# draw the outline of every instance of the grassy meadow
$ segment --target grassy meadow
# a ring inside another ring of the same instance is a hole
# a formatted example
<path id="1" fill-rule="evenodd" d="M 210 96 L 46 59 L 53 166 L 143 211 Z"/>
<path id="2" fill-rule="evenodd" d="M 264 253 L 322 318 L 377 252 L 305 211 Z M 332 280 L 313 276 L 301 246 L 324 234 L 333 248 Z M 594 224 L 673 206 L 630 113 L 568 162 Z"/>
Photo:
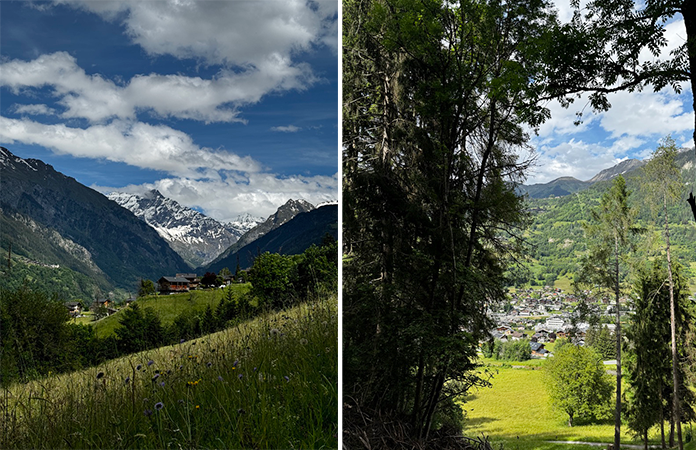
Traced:
<path id="1" fill-rule="evenodd" d="M 249 282 L 242 284 L 233 284 L 224 290 L 220 289 L 196 290 L 184 293 L 167 295 L 155 295 L 139 298 L 137 302 L 141 308 L 151 308 L 160 319 L 163 325 L 173 324 L 175 318 L 181 314 L 195 315 L 204 312 L 208 305 L 214 310 L 225 294 L 227 289 L 232 289 L 236 298 L 249 290 L 251 286 Z M 118 327 L 121 316 L 120 312 L 92 323 L 97 337 L 105 337 L 114 334 L 114 330 Z"/>
<path id="2" fill-rule="evenodd" d="M 338 320 L 337 301 L 334 295 L 327 299 L 304 304 L 285 312 L 265 314 L 232 328 L 197 339 L 121 358 L 90 369 L 46 378 L 25 384 L 12 385 L 0 394 L 0 416 L 3 422 L 0 448 L 54 449 L 59 448 L 125 449 L 130 448 L 338 448 Z M 174 296 L 153 301 L 172 300 Z"/>
<path id="3" fill-rule="evenodd" d="M 576 441 L 600 443 L 613 443 L 614 431 L 613 418 L 600 423 L 581 423 L 571 428 L 567 424 L 567 415 L 552 408 L 545 385 L 542 360 L 532 360 L 523 368 L 511 368 L 510 365 L 524 365 L 526 362 L 508 363 L 504 366 L 490 367 L 496 374 L 491 381 L 493 387 L 480 389 L 467 396 L 462 406 L 466 415 L 464 434 L 471 437 L 486 435 L 496 449 L 502 444 L 505 450 L 546 450 L 555 449 L 576 450 L 598 448 L 586 445 L 552 443 L 548 441 Z M 634 441 L 625 423 L 622 427 L 622 444 L 641 445 L 641 441 Z M 656 426 L 650 435 L 653 444 L 659 444 L 659 430 Z M 684 447 L 690 449 L 696 448 L 692 442 Z"/>

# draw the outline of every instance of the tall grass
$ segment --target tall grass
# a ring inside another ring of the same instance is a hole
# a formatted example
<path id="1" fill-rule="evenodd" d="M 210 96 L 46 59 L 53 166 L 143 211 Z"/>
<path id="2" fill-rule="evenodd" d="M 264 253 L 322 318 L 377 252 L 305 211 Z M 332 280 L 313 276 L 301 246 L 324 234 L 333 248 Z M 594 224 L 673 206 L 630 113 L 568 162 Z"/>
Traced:
<path id="1" fill-rule="evenodd" d="M 2 431 L 0 448 L 337 448 L 338 404 L 338 356 L 337 303 L 334 297 L 304 304 L 282 313 L 267 314 L 233 328 L 198 339 L 122 358 L 88 370 L 9 387 L 2 392 L 0 416 Z"/>

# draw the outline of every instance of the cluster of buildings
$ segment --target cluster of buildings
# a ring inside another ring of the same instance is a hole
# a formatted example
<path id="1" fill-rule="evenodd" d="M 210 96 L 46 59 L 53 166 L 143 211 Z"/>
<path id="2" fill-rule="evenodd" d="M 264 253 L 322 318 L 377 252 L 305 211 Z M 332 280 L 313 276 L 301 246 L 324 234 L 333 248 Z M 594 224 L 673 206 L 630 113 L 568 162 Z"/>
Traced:
<path id="1" fill-rule="evenodd" d="M 532 357 L 547 357 L 552 355 L 544 348 L 544 344 L 554 342 L 559 338 L 567 338 L 580 345 L 584 345 L 587 331 L 590 326 L 587 322 L 578 321 L 575 306 L 580 300 L 575 295 L 564 293 L 561 289 L 548 287 L 542 289 L 532 290 L 533 289 L 518 290 L 512 293 L 508 302 L 495 311 L 489 309 L 488 315 L 496 321 L 496 328 L 491 330 L 491 336 L 504 342 L 515 340 L 528 339 L 530 343 L 530 349 Z M 611 314 L 612 306 L 605 306 L 601 303 L 609 303 L 607 298 L 600 302 L 588 305 L 590 312 L 597 314 Z M 612 332 L 616 325 L 608 324 L 608 327 Z"/>

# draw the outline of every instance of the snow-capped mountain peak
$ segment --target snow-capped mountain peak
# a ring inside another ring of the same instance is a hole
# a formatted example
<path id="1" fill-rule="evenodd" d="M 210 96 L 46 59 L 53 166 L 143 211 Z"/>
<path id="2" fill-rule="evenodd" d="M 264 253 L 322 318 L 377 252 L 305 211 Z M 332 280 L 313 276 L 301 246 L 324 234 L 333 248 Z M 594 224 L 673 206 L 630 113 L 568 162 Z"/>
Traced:
<path id="1" fill-rule="evenodd" d="M 180 204 L 174 200 L 164 197 L 158 190 L 151 190 L 141 195 L 115 192 L 106 196 L 132 212 L 151 226 L 190 264 L 195 267 L 205 264 L 211 261 L 227 248 L 239 239 L 243 234 L 256 225 L 253 215 L 231 223 L 223 224 L 199 212 Z"/>

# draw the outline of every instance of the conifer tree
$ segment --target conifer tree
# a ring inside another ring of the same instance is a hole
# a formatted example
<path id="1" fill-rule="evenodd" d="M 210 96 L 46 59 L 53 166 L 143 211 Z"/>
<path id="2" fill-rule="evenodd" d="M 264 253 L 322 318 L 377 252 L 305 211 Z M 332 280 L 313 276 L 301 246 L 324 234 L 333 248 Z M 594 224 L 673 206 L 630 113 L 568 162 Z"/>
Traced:
<path id="1" fill-rule="evenodd" d="M 631 238 L 639 230 L 634 224 L 637 211 L 628 205 L 629 192 L 626 187 L 625 179 L 619 174 L 614 180 L 609 190 L 602 196 L 599 207 L 591 211 L 592 221 L 584 224 L 587 241 L 588 251 L 582 260 L 577 282 L 591 285 L 596 284 L 613 292 L 615 301 L 616 316 L 615 341 L 617 366 L 616 383 L 616 394 L 614 448 L 620 448 L 621 408 L 622 404 L 621 387 L 622 370 L 621 363 L 621 316 L 620 312 L 621 280 L 625 275 L 627 259 L 633 249 Z"/>

